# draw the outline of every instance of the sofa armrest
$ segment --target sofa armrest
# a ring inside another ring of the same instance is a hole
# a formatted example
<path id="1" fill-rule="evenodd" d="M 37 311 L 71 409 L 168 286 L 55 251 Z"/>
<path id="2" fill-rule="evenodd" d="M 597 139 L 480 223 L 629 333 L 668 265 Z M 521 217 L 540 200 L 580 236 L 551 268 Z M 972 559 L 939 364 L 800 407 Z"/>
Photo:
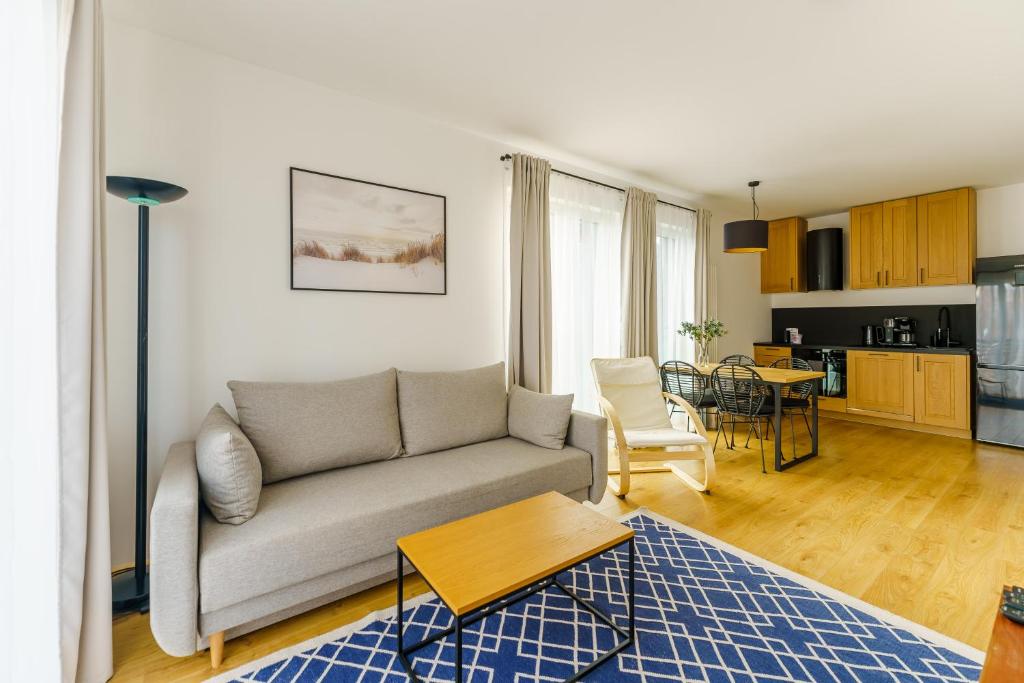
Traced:
<path id="1" fill-rule="evenodd" d="M 591 453 L 593 472 L 592 484 L 589 490 L 589 498 L 591 502 L 598 503 L 603 497 L 606 489 L 608 476 L 608 445 L 607 422 L 604 417 L 580 411 L 572 411 L 567 434 L 566 444 Z"/>
<path id="2" fill-rule="evenodd" d="M 150 517 L 151 538 L 150 547 L 150 626 L 156 641 L 166 653 L 177 656 L 188 656 L 196 651 L 197 641 L 199 588 L 198 584 L 199 494 L 195 447 L 194 442 L 179 442 L 170 447 L 158 485 Z"/>

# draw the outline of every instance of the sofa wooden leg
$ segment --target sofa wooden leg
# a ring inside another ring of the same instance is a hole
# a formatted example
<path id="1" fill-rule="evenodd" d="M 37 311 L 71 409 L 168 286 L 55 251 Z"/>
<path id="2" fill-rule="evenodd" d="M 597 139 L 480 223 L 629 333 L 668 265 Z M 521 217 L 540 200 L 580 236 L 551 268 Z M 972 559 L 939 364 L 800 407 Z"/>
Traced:
<path id="1" fill-rule="evenodd" d="M 211 665 L 213 669 L 219 668 L 223 660 L 224 646 L 224 631 L 212 634 L 209 638 Z"/>

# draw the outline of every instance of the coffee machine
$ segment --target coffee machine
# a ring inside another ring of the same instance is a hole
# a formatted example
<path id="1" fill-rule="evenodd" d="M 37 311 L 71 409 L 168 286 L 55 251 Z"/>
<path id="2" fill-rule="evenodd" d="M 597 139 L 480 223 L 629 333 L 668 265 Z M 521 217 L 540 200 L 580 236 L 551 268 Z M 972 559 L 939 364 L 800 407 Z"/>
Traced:
<path id="1" fill-rule="evenodd" d="M 892 318 L 894 322 L 893 331 L 893 346 L 902 346 L 917 347 L 916 334 L 916 319 L 904 316 Z"/>

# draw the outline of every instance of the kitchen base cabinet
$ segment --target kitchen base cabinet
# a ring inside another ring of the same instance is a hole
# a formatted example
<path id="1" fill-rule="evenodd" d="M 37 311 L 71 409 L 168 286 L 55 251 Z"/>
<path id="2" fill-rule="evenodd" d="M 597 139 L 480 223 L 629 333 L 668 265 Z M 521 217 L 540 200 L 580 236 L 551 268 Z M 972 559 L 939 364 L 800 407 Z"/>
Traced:
<path id="1" fill-rule="evenodd" d="M 847 354 L 847 381 L 848 397 L 845 413 L 834 413 L 836 418 L 964 438 L 972 438 L 970 412 L 970 355 L 851 350 Z"/>
<path id="2" fill-rule="evenodd" d="M 755 346 L 753 350 L 753 358 L 757 366 L 767 367 L 780 358 L 792 358 L 792 353 L 790 347 L 780 346 Z"/>
<path id="3" fill-rule="evenodd" d="M 968 356 L 927 354 L 915 354 L 915 393 L 914 400 L 915 423 L 965 430 L 970 428 L 969 373 Z"/>
<path id="4" fill-rule="evenodd" d="M 899 352 L 849 351 L 847 355 L 847 370 L 848 388 L 847 411 L 902 421 L 914 421 L 914 354 Z"/>

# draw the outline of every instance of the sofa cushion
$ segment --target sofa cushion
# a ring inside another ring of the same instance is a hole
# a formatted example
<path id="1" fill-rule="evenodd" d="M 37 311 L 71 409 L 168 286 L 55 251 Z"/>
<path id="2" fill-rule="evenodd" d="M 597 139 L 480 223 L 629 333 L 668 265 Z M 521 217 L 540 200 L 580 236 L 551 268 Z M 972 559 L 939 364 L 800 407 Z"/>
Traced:
<path id="1" fill-rule="evenodd" d="M 390 369 L 384 372 L 347 380 L 320 383 L 228 382 L 237 408 L 240 426 L 255 447 L 262 465 L 264 484 L 310 473 L 397 457 L 402 453 L 397 408 L 396 371 Z"/>
<path id="2" fill-rule="evenodd" d="M 206 613 L 375 558 L 394 553 L 397 537 L 551 490 L 568 493 L 588 487 L 593 479 L 590 454 L 570 446 L 554 452 L 511 437 L 501 439 L 417 457 L 384 461 L 297 478 L 263 487 L 259 514 L 241 526 L 221 525 L 205 512 L 200 523 L 200 548 L 199 571 L 201 612 Z"/>
<path id="3" fill-rule="evenodd" d="M 514 384 L 510 390 L 508 400 L 508 427 L 509 435 L 548 449 L 561 449 L 564 444 L 572 410 L 574 394 L 562 395 L 543 394 L 526 389 Z"/>
<path id="4" fill-rule="evenodd" d="M 493 365 L 470 370 L 449 372 L 398 372 L 398 396 L 402 441 L 407 455 L 417 455 L 508 436 L 504 362 Z"/>
<path id="5" fill-rule="evenodd" d="M 200 490 L 204 503 L 219 523 L 241 524 L 252 518 L 256 513 L 262 486 L 262 474 L 261 465 L 256 452 L 249 440 L 228 413 L 218 403 L 213 406 L 201 425 L 196 441 L 196 462 Z"/>

